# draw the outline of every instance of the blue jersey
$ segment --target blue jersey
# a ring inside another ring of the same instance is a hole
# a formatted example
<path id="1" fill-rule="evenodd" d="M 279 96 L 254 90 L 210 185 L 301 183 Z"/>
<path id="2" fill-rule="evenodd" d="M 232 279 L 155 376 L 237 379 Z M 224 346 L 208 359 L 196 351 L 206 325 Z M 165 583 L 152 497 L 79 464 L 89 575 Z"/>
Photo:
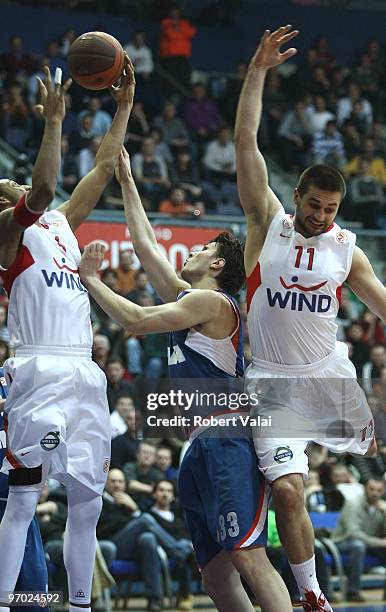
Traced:
<path id="1" fill-rule="evenodd" d="M 198 434 L 205 425 L 207 417 L 223 415 L 237 408 L 229 405 L 228 398 L 231 393 L 242 391 L 242 379 L 244 371 L 243 348 L 243 337 L 240 311 L 234 298 L 225 292 L 219 290 L 233 307 L 236 317 L 235 328 L 230 336 L 220 339 L 213 339 L 192 328 L 170 332 L 168 355 L 169 374 L 176 387 L 187 395 L 194 397 L 194 401 L 189 405 L 189 411 L 185 413 L 186 408 L 181 409 L 185 418 L 184 424 L 187 435 L 191 436 L 194 430 Z M 177 300 L 183 299 L 186 294 L 196 289 L 189 289 L 180 293 Z M 203 399 L 203 395 L 208 395 L 209 390 L 210 396 Z M 225 397 L 221 403 L 221 396 Z"/>
<path id="2" fill-rule="evenodd" d="M 4 458 L 6 454 L 6 434 L 4 428 L 4 418 L 2 412 L 0 408 L 0 469 Z M 4 474 L 0 473 L 0 499 L 6 499 L 8 496 L 8 477 Z M 5 399 L 7 394 L 7 388 L 6 381 L 4 375 L 3 369 L 0 367 L 0 399 Z"/>

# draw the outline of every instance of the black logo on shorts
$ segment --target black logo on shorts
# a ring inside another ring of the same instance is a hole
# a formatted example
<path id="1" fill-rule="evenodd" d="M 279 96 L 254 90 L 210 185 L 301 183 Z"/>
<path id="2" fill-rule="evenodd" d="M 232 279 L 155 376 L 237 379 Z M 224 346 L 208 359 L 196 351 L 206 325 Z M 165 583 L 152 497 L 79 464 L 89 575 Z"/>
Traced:
<path id="1" fill-rule="evenodd" d="M 289 446 L 282 446 L 277 448 L 274 457 L 273 457 L 276 462 L 281 464 L 291 460 L 293 457 L 293 453 Z"/>
<path id="2" fill-rule="evenodd" d="M 60 442 L 60 438 L 59 431 L 50 431 L 41 439 L 40 444 L 43 449 L 47 451 L 55 450 L 54 449 L 58 446 Z"/>
<path id="3" fill-rule="evenodd" d="M 79 598 L 85 598 L 85 594 L 84 594 L 83 590 L 80 589 L 76 594 L 76 597 Z"/>

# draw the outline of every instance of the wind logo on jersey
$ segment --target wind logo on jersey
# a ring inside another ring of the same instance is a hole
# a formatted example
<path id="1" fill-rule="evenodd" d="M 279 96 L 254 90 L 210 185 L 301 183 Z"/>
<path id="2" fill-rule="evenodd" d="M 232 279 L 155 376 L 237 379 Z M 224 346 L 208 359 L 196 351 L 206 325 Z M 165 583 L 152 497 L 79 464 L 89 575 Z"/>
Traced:
<path id="1" fill-rule="evenodd" d="M 276 448 L 275 454 L 273 458 L 275 462 L 280 464 L 284 463 L 293 459 L 293 453 L 289 446 L 283 446 Z"/>
<path id="2" fill-rule="evenodd" d="M 60 274 L 54 271 L 49 273 L 47 270 L 41 270 L 44 280 L 48 288 L 49 287 L 66 288 L 72 290 L 83 292 L 87 291 L 81 282 L 79 276 L 68 272 L 61 271 Z"/>
<path id="3" fill-rule="evenodd" d="M 58 446 L 60 442 L 60 435 L 59 431 L 50 431 L 41 439 L 40 444 L 43 449 L 47 451 L 49 451 L 53 450 L 58 447 Z"/>

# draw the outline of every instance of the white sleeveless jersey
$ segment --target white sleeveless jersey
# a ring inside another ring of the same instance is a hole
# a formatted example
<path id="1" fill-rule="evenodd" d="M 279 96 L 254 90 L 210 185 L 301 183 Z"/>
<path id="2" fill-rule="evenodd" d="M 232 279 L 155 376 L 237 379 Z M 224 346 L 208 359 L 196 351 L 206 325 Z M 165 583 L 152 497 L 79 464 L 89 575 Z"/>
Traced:
<path id="1" fill-rule="evenodd" d="M 18 255 L 15 261 L 9 269 L 0 271 L 4 285 L 9 297 L 8 320 L 8 327 L 13 345 L 17 347 L 21 345 L 35 345 L 91 348 L 92 344 L 89 297 L 79 278 L 78 270 L 81 255 L 77 241 L 64 215 L 56 210 L 43 213 L 38 222 L 24 231 Z"/>
<path id="2" fill-rule="evenodd" d="M 247 280 L 248 327 L 252 354 L 255 359 L 290 365 L 306 364 L 318 361 L 333 351 L 335 347 L 337 327 L 336 318 L 339 306 L 341 287 L 350 272 L 356 237 L 352 232 L 342 229 L 334 223 L 327 231 L 318 236 L 307 238 L 296 232 L 291 217 L 281 208 L 271 222 L 256 268 Z"/>

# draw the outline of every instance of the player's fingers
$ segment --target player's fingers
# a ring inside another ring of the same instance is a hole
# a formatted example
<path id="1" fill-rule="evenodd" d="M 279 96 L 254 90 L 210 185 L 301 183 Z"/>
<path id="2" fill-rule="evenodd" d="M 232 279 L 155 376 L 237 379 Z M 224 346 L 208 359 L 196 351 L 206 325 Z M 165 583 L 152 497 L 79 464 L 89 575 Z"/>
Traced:
<path id="1" fill-rule="evenodd" d="M 62 83 L 62 69 L 59 67 L 57 67 L 55 71 L 54 79 L 55 89 L 58 93 L 60 92 Z"/>
<path id="2" fill-rule="evenodd" d="M 37 76 L 36 78 L 37 80 L 39 91 L 40 96 L 43 98 L 47 95 L 47 90 L 45 85 L 41 79 L 41 78 Z"/>
<path id="3" fill-rule="evenodd" d="M 284 34 L 292 28 L 292 25 L 287 24 L 289 25 L 279 27 L 279 28 L 272 33 L 272 38 L 276 38 L 275 39 L 279 36 L 281 36 Z"/>
<path id="4" fill-rule="evenodd" d="M 267 40 L 271 33 L 270 30 L 265 30 L 265 31 L 261 39 L 261 43 L 263 43 Z"/>
<path id="5" fill-rule="evenodd" d="M 288 42 L 292 39 L 296 37 L 299 33 L 299 31 L 298 30 L 294 30 L 284 35 L 278 39 L 277 40 L 278 43 L 283 44 Z"/>
<path id="6" fill-rule="evenodd" d="M 71 78 L 70 78 L 66 80 L 62 88 L 63 93 L 66 94 L 70 87 L 71 87 L 72 83 L 73 82 Z"/>
<path id="7" fill-rule="evenodd" d="M 50 89 L 51 87 L 52 80 L 51 78 L 51 74 L 49 69 L 48 66 L 44 66 L 43 70 L 44 74 L 44 79 L 47 89 Z"/>
<path id="8" fill-rule="evenodd" d="M 284 61 L 297 54 L 297 49 L 295 48 L 291 48 L 289 49 L 280 55 L 280 56 L 283 62 Z"/>

